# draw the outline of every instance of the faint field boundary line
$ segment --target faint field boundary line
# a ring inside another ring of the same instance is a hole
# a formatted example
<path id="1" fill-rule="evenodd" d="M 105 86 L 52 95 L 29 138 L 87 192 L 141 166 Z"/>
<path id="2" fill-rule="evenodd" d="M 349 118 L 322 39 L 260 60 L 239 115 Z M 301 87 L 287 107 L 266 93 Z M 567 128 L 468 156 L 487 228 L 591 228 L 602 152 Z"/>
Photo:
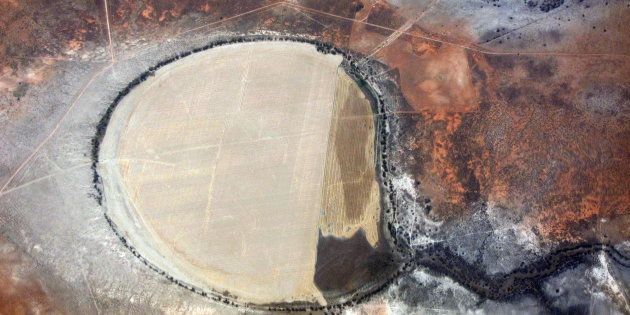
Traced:
<path id="1" fill-rule="evenodd" d="M 58 171 L 41 176 L 19 185 L 6 190 L 0 192 L 0 197 L 7 195 L 12 192 L 20 190 L 24 188 L 28 187 L 33 184 L 38 183 L 47 179 L 53 178 L 67 173 L 83 167 L 90 167 L 92 163 L 87 161 L 86 163 L 82 163 L 74 165 Z"/>
<path id="2" fill-rule="evenodd" d="M 406 31 L 399 33 L 426 40 L 454 46 L 484 54 L 497 55 L 531 55 L 554 56 L 579 57 L 630 57 L 630 55 L 622 54 L 582 53 L 542 52 L 501 52 L 491 51 L 486 49 L 476 48 L 471 45 L 466 45 L 447 41 L 423 35 L 414 34 Z M 399 30 L 375 24 L 330 13 L 314 9 L 297 4 L 285 1 L 279 1 L 229 17 L 222 20 L 209 23 L 177 33 L 172 37 L 175 37 L 210 26 L 220 24 L 231 20 L 240 17 L 260 11 L 280 5 L 287 6 L 308 12 L 330 16 L 336 18 L 355 22 L 394 32 L 399 32 Z M 19 172 L 24 168 L 41 149 L 52 137 L 60 127 L 61 123 L 67 116 L 70 111 L 74 108 L 85 91 L 89 87 L 96 77 L 109 68 L 114 66 L 117 62 L 113 61 L 113 63 L 103 68 L 92 76 L 88 82 L 82 88 L 69 107 L 56 124 L 53 129 L 20 166 L 12 174 L 5 184 L 0 189 L 0 194 L 5 191 L 8 186 Z M 140 51 L 145 51 L 148 47 Z"/>
<path id="3" fill-rule="evenodd" d="M 283 4 L 285 1 L 279 1 L 263 6 L 241 13 L 235 15 L 218 21 L 211 22 L 189 29 L 181 31 L 168 38 L 169 39 L 173 39 L 185 34 L 189 33 L 205 28 L 217 25 L 220 26 L 214 29 L 222 28 L 222 24 L 231 20 L 248 15 L 255 13 L 259 13 Z M 134 58 L 139 54 L 162 45 L 162 43 L 156 43 L 158 44 L 149 45 L 138 50 L 134 52 L 128 57 L 121 61 L 124 61 L 130 60 Z"/>
<path id="4" fill-rule="evenodd" d="M 453 46 L 472 51 L 484 54 L 495 55 L 532 55 L 570 57 L 621 57 L 625 58 L 630 57 L 630 55 L 626 54 L 598 53 L 576 53 L 554 52 L 506 52 L 494 51 L 476 46 L 471 45 L 461 44 L 423 35 L 415 34 L 408 32 L 401 32 L 404 34 L 413 37 L 420 38 L 425 40 Z M 380 25 L 342 16 L 311 8 L 297 4 L 288 2 L 284 2 L 284 5 L 295 7 L 307 12 L 323 15 L 354 22 L 394 32 L 398 31 L 396 29 Z"/>
<path id="5" fill-rule="evenodd" d="M 485 48 L 479 46 L 479 43 L 463 44 L 440 39 L 424 35 L 414 34 L 406 31 L 401 33 L 409 36 L 423 39 L 429 41 L 445 44 L 484 54 L 497 55 L 532 55 L 568 57 L 606 57 L 629 58 L 630 54 L 604 53 L 579 53 L 557 52 L 539 52 L 533 51 L 507 52 L 495 51 Z M 276 2 L 229 17 L 219 21 L 212 22 L 176 33 L 172 38 L 204 28 L 214 25 L 218 25 L 224 22 L 240 17 L 277 6 L 281 5 L 308 12 L 323 15 L 354 22 L 394 32 L 399 31 L 396 29 L 356 19 L 346 17 L 315 9 L 284 0 L 281 0 Z M 29 59 L 71 60 L 71 59 L 51 57 L 23 57 Z M 154 45 L 141 49 L 138 53 L 158 45 Z M 529 26 L 528 24 L 514 30 Z M 498 39 L 507 33 L 497 37 Z M 490 42 L 497 38 L 493 38 Z"/>
<path id="6" fill-rule="evenodd" d="M 114 54 L 113 45 L 111 33 L 110 23 L 109 19 L 108 2 L 107 0 L 104 0 L 104 7 L 106 22 L 106 26 L 108 39 L 109 43 L 109 47 L 111 58 L 112 64 L 115 63 L 115 59 Z"/>
<path id="7" fill-rule="evenodd" d="M 278 1 L 276 2 L 241 13 L 235 15 L 221 20 L 212 22 L 193 28 L 177 33 L 174 37 L 180 36 L 180 35 L 195 31 L 206 27 L 223 23 L 227 21 L 253 13 L 277 6 L 285 3 L 285 1 Z"/>
<path id="8" fill-rule="evenodd" d="M 480 45 L 490 43 L 503 38 L 518 31 L 540 22 L 546 21 L 551 18 L 561 14 L 568 10 L 569 7 L 563 5 L 561 8 L 553 10 L 553 11 L 548 13 L 541 17 L 530 21 L 519 26 L 513 28 L 506 32 L 494 37 L 487 40 L 474 43 L 476 45 Z"/>
<path id="9" fill-rule="evenodd" d="M 433 2 L 415 17 L 409 19 L 401 26 L 372 50 L 367 56 L 363 58 L 365 60 L 371 57 L 384 48 L 388 46 L 396 40 L 402 35 L 408 33 L 409 29 L 423 18 L 429 11 L 435 7 L 439 0 L 434 0 Z"/>
<path id="10" fill-rule="evenodd" d="M 298 8 L 290 6 L 286 6 L 282 5 L 286 8 L 287 7 L 294 10 L 296 12 L 300 14 L 310 20 L 324 27 L 325 27 L 325 29 L 329 28 L 329 25 L 317 20 L 313 18 L 309 15 L 303 12 L 303 11 Z"/>
<path id="11" fill-rule="evenodd" d="M 112 64 L 109 64 L 93 74 L 90 78 L 83 86 L 79 91 L 79 92 L 74 98 L 67 110 L 63 114 L 62 116 L 54 126 L 52 130 L 44 139 L 33 151 L 20 165 L 12 174 L 4 185 L 0 189 L 0 195 L 3 193 L 16 176 L 33 158 L 40 150 L 52 137 L 57 131 L 60 127 L 62 123 L 81 98 L 89 86 L 92 84 L 96 77 L 103 73 L 108 69 L 112 67 Z"/>
<path id="12" fill-rule="evenodd" d="M 54 126 L 52 130 L 24 161 L 22 162 L 0 189 L 0 195 L 1 197 L 7 188 L 24 167 L 30 162 L 41 149 L 53 136 L 57 132 L 61 125 L 61 124 L 76 105 L 83 95 L 89 86 L 93 83 L 96 78 L 107 70 L 118 63 L 112 59 L 112 63 L 102 68 L 91 76 L 89 80 L 83 86 L 78 93 L 73 99 L 70 105 L 59 120 Z M 282 4 L 285 1 L 279 1 L 271 4 L 260 7 L 217 21 L 209 23 L 190 29 L 180 32 L 172 37 L 175 37 L 210 26 L 220 24 L 231 20 L 240 17 L 260 11 Z M 140 50 L 143 51 L 151 47 L 147 47 L 146 49 Z"/>

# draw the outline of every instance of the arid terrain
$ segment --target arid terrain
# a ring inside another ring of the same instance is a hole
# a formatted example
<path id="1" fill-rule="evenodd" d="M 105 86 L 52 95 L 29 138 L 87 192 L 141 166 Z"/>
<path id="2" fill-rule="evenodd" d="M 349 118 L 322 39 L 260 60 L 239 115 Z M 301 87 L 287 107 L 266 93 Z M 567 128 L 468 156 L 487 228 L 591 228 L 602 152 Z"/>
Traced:
<path id="1" fill-rule="evenodd" d="M 330 130 L 328 137 L 328 145 L 322 190 L 323 208 L 324 213 L 320 218 L 320 227 L 324 236 L 332 235 L 338 237 L 350 237 L 360 229 L 365 233 L 367 240 L 372 246 L 376 246 L 379 240 L 381 217 L 380 191 L 376 175 L 375 138 L 375 126 L 374 115 L 370 101 L 356 84 L 343 70 L 339 69 L 337 75 L 337 81 Z"/>
<path id="2" fill-rule="evenodd" d="M 222 313 L 286 311 L 369 313 L 629 313 L 630 201 L 630 4 L 623 1 L 386 0 L 298 1 L 56 1 L 0 1 L 0 281 L 0 313 L 36 312 L 81 313 Z M 307 114 L 312 109 L 308 150 L 290 141 L 302 125 L 290 115 Z M 312 201 L 291 196 L 289 167 L 303 167 L 299 183 Z M 246 47 L 270 42 L 268 51 Z M 190 287 L 192 274 L 203 277 Z M 200 289 L 227 290 L 213 295 Z M 275 228 L 296 237 L 280 237 Z M 266 135 L 273 144 L 257 143 Z"/>
<path id="3" fill-rule="evenodd" d="M 302 301 L 327 304 L 314 282 L 317 255 L 318 224 L 332 224 L 322 230 L 337 237 L 348 238 L 358 231 L 354 225 L 366 216 L 373 247 L 378 241 L 379 189 L 374 172 L 374 123 L 371 106 L 362 92 L 347 75 L 337 75 L 342 57 L 318 53 L 313 45 L 275 42 L 259 42 L 228 45 L 195 54 L 160 69 L 121 101 L 109 122 L 99 155 L 100 173 L 105 185 L 104 197 L 109 216 L 139 253 L 168 273 L 196 286 L 238 297 L 239 301 L 261 304 Z M 363 215 L 364 207 L 328 202 L 337 191 L 329 186 L 350 185 L 367 170 L 366 184 L 354 189 L 365 193 L 347 193 L 354 199 L 371 201 L 374 205 Z M 357 150 L 337 142 L 340 127 L 344 129 L 343 136 L 363 135 L 365 140 Z M 328 160 L 341 160 L 351 165 L 329 166 Z M 338 172 L 352 172 L 340 179 Z M 348 103 L 362 97 L 364 102 Z M 341 212 L 341 220 L 334 216 Z"/>

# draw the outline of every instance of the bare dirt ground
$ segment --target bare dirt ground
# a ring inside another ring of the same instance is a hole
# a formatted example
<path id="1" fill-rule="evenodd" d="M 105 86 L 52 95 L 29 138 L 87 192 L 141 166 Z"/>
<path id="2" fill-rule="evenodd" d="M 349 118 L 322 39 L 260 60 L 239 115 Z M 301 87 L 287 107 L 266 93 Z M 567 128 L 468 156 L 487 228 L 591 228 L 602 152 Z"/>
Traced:
<path id="1" fill-rule="evenodd" d="M 126 198 L 129 209 L 117 207 L 107 201 L 113 218 L 136 243 L 145 243 L 158 253 L 154 262 L 168 271 L 174 268 L 184 279 L 219 292 L 227 291 L 250 302 L 261 303 L 322 300 L 313 281 L 326 156 L 340 57 L 318 53 L 312 45 L 291 43 L 262 42 L 230 45 L 199 53 L 167 66 L 132 92 L 120 105 L 109 129 L 102 149 L 104 162 L 107 199 Z M 139 222 L 134 226 L 124 221 Z"/>
<path id="2" fill-rule="evenodd" d="M 411 243 L 422 253 L 426 244 L 442 244 L 454 254 L 461 274 L 449 273 L 444 263 L 425 263 L 373 299 L 359 306 L 359 312 L 384 311 L 401 314 L 443 312 L 509 313 L 516 311 L 539 313 L 628 313 L 628 268 L 608 255 L 588 254 L 568 260 L 570 264 L 551 273 L 539 275 L 521 285 L 486 281 L 502 274 L 518 273 L 523 264 L 546 270 L 548 253 L 567 247 L 607 243 L 628 254 L 629 195 L 628 126 L 630 85 L 629 38 L 630 5 L 621 1 L 426 1 L 310 0 L 288 1 L 109 1 L 59 0 L 54 5 L 42 0 L 0 2 L 0 234 L 35 263 L 22 265 L 18 259 L 5 260 L 8 270 L 19 264 L 24 277 L 5 277 L 0 293 L 10 297 L 24 288 L 43 287 L 42 293 L 65 313 L 233 313 L 239 311 L 170 283 L 142 263 L 121 243 L 102 215 L 106 209 L 94 199 L 90 154 L 92 137 L 105 109 L 128 83 L 156 63 L 207 43 L 217 36 L 264 32 L 299 34 L 365 54 L 386 64 L 389 69 L 374 78 L 393 78 L 409 107 L 394 109 L 394 148 L 389 157 L 398 169 L 393 185 L 402 218 L 410 218 Z M 507 288 L 513 291 L 509 298 L 497 299 L 483 292 Z M 38 296 L 20 295 L 26 309 L 37 309 Z M 340 248 L 333 239 L 328 262 L 338 260 L 333 254 Z"/>

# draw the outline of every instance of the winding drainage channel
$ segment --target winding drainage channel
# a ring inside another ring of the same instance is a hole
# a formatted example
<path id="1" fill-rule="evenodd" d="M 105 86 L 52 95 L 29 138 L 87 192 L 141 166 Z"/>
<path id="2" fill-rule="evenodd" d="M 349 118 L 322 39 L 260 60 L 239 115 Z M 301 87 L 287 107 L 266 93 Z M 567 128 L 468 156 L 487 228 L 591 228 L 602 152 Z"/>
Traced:
<path id="1" fill-rule="evenodd" d="M 381 234 L 391 252 L 390 261 L 395 267 L 388 274 L 371 284 L 325 305 L 304 302 L 261 304 L 243 302 L 231 295 L 204 289 L 177 278 L 162 269 L 144 257 L 142 253 L 124 237 L 117 225 L 106 212 L 104 216 L 112 230 L 126 247 L 141 261 L 150 268 L 175 284 L 197 294 L 232 306 L 277 311 L 337 311 L 362 302 L 386 288 L 399 277 L 419 267 L 425 267 L 440 274 L 448 276 L 463 286 L 484 298 L 497 300 L 508 299 L 519 294 L 540 294 L 540 280 L 556 274 L 580 262 L 583 257 L 602 251 L 622 266 L 630 268 L 630 259 L 610 244 L 600 243 L 586 243 L 567 248 L 560 249 L 507 274 L 495 275 L 488 275 L 478 267 L 467 262 L 449 249 L 438 244 L 429 246 L 416 250 L 409 247 L 406 238 L 417 231 L 405 231 L 395 227 L 396 200 L 390 172 L 391 163 L 388 159 L 390 147 L 390 114 L 392 108 L 398 108 L 401 104 L 393 104 L 399 100 L 404 100 L 398 90 L 394 90 L 395 82 L 383 83 L 384 77 L 377 80 L 370 75 L 373 68 L 383 68 L 383 65 L 371 60 L 358 63 L 360 56 L 325 43 L 296 36 L 253 35 L 219 40 L 159 62 L 140 75 L 119 92 L 103 115 L 96 129 L 96 133 L 92 141 L 92 156 L 93 186 L 96 192 L 95 197 L 100 205 L 104 205 L 104 195 L 101 175 L 98 168 L 100 148 L 112 115 L 119 104 L 133 89 L 155 74 L 157 70 L 192 54 L 216 47 L 238 43 L 265 41 L 290 41 L 313 44 L 320 53 L 339 55 L 343 57 L 342 66 L 348 75 L 353 78 L 371 100 L 375 119 L 376 133 L 375 143 L 377 164 L 377 178 L 381 184 Z M 383 97 L 388 93 L 399 97 Z"/>

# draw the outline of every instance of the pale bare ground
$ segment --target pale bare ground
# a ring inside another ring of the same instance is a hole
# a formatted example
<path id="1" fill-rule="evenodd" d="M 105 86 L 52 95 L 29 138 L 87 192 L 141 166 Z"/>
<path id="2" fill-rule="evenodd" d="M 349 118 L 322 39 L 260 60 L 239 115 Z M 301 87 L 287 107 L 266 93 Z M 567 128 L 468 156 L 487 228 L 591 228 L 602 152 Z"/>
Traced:
<path id="1" fill-rule="evenodd" d="M 379 238 L 380 199 L 379 185 L 376 180 L 375 149 L 374 145 L 375 133 L 374 119 L 371 104 L 359 87 L 345 72 L 339 69 L 333 111 L 328 143 L 328 153 L 325 166 L 323 189 L 323 214 L 320 219 L 320 228 L 323 234 L 327 236 L 331 235 L 342 238 L 349 238 L 361 228 L 365 232 L 367 240 L 372 246 L 376 246 Z"/>
<path id="2" fill-rule="evenodd" d="M 319 54 L 312 45 L 281 42 L 261 42 L 223 46 L 190 56 L 157 71 L 156 75 L 137 87 L 121 103 L 114 114 L 103 143 L 101 158 L 118 161 L 101 165 L 108 211 L 125 236 L 152 262 L 174 275 L 203 288 L 229 292 L 248 302 L 263 303 L 290 301 L 325 301 L 313 283 L 319 220 L 322 204 L 322 187 L 337 75 L 341 57 Z"/>
<path id="3" fill-rule="evenodd" d="M 100 170 L 104 181 L 107 208 L 112 219 L 141 254 L 170 274 L 200 287 L 222 292 L 227 291 L 248 302 L 261 303 L 300 301 L 316 301 L 325 305 L 322 295 L 313 283 L 318 233 L 347 239 L 362 228 L 373 247 L 378 242 L 380 209 L 379 185 L 376 181 L 374 148 L 375 128 L 370 103 L 352 79 L 339 68 L 341 57 L 320 54 L 309 44 L 263 42 L 225 46 L 193 55 L 161 69 L 124 99 L 114 113 L 102 146 Z"/>

